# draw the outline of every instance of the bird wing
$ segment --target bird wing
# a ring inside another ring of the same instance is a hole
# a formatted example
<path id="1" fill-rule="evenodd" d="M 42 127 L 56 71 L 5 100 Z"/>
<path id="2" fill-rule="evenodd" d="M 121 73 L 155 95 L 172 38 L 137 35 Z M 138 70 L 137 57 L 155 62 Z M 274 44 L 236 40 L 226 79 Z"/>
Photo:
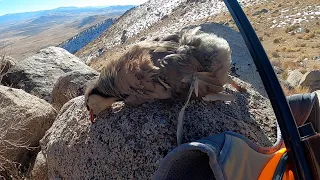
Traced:
<path id="1" fill-rule="evenodd" d="M 155 99 L 166 99 L 171 97 L 171 92 L 158 81 L 159 68 L 153 65 L 150 54 L 148 48 L 142 48 L 138 46 L 131 50 L 130 54 L 125 57 L 128 59 L 125 59 L 120 67 L 117 78 L 116 83 L 117 88 L 122 92 L 120 93 L 130 96 L 131 104 L 140 104 L 143 102 Z"/>
<path id="2" fill-rule="evenodd" d="M 172 54 L 165 56 L 163 59 L 159 60 L 160 75 L 170 86 L 175 93 L 176 94 L 186 93 L 184 92 L 189 86 L 191 81 L 184 82 L 183 79 L 187 76 L 191 76 L 195 73 L 202 70 L 202 67 L 200 63 L 192 56 L 185 54 Z"/>

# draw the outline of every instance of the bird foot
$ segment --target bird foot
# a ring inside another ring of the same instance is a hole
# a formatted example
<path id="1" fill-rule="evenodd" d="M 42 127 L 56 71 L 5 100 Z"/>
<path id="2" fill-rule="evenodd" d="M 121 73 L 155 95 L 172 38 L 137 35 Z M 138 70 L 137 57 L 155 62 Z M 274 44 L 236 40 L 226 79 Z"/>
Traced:
<path id="1" fill-rule="evenodd" d="M 206 72 L 199 72 L 192 75 L 185 76 L 181 81 L 186 83 L 189 82 L 193 83 L 194 87 L 194 92 L 197 98 L 198 96 L 199 98 L 199 92 L 200 86 L 203 87 L 204 85 L 210 88 L 211 93 L 215 92 L 215 93 L 223 91 L 224 88 L 223 87 L 219 82 L 217 78 L 207 76 Z"/>
<path id="2" fill-rule="evenodd" d="M 245 93 L 247 92 L 247 89 L 246 88 L 239 85 L 229 76 L 228 77 L 228 83 L 232 85 L 236 90 L 240 92 Z"/>
<path id="3" fill-rule="evenodd" d="M 166 90 L 168 90 L 172 88 L 166 83 L 158 77 L 158 80 L 162 86 L 166 88 Z"/>
<path id="4" fill-rule="evenodd" d="M 215 101 L 219 100 L 224 101 L 233 101 L 235 100 L 235 96 L 231 94 L 227 94 L 220 93 L 216 94 L 208 94 L 205 96 L 201 98 L 205 101 Z"/>

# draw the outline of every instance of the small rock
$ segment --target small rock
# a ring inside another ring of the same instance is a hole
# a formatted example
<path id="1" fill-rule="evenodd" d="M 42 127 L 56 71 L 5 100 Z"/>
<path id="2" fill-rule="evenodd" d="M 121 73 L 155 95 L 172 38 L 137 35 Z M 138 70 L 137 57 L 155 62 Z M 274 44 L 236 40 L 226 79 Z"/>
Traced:
<path id="1" fill-rule="evenodd" d="M 52 100 L 51 104 L 58 110 L 67 102 L 72 99 L 76 97 L 84 94 L 87 82 L 97 77 L 98 77 L 99 73 L 94 70 L 90 71 L 88 70 L 84 70 L 82 71 L 75 71 L 69 72 L 60 77 L 57 81 L 53 88 L 52 95 Z"/>
<path id="2" fill-rule="evenodd" d="M 298 86 L 300 81 L 303 76 L 303 74 L 298 70 L 294 70 L 290 72 L 289 71 L 287 81 L 291 86 L 296 87 Z"/>
<path id="3" fill-rule="evenodd" d="M 43 151 L 40 151 L 37 156 L 32 170 L 31 173 L 31 179 L 40 180 L 47 180 L 48 178 L 48 172 L 47 163 L 45 158 L 42 152 Z"/>
<path id="4" fill-rule="evenodd" d="M 168 15 L 166 15 L 162 17 L 161 20 L 164 20 L 168 18 Z"/>
<path id="5" fill-rule="evenodd" d="M 314 55 L 313 60 L 320 61 L 320 56 L 315 56 Z"/>
<path id="6" fill-rule="evenodd" d="M 127 30 L 123 30 L 122 33 L 121 40 L 121 44 L 125 43 L 128 37 L 127 36 Z"/>
<path id="7" fill-rule="evenodd" d="M 281 68 L 277 66 L 273 66 L 273 68 L 276 74 L 281 74 L 283 72 L 283 68 L 282 70 Z"/>
<path id="8" fill-rule="evenodd" d="M 293 86 L 286 81 L 287 80 L 279 79 L 280 84 L 284 86 L 286 89 L 291 90 L 293 89 Z"/>
<path id="9" fill-rule="evenodd" d="M 143 41 L 147 39 L 146 37 L 142 37 L 138 40 L 141 41 Z"/>
<path id="10" fill-rule="evenodd" d="M 320 90 L 320 70 L 312 70 L 304 74 L 299 83 L 300 86 L 305 87 L 311 87 L 309 88 L 313 91 Z"/>
<path id="11" fill-rule="evenodd" d="M 300 33 L 304 30 L 300 27 L 299 27 L 295 30 L 296 33 Z"/>
<path id="12" fill-rule="evenodd" d="M 263 13 L 266 14 L 264 13 L 268 13 L 268 10 L 266 9 L 262 9 L 262 10 L 254 12 L 252 15 L 254 16 L 259 15 Z"/>

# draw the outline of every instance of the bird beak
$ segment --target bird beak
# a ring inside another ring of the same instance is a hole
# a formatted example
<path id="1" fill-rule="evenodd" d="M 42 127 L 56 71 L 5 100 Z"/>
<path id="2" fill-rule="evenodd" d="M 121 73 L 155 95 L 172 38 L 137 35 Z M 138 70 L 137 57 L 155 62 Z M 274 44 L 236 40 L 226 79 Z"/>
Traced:
<path id="1" fill-rule="evenodd" d="M 93 112 L 94 111 L 90 109 L 90 120 L 93 125 L 95 117 L 95 116 Z"/>

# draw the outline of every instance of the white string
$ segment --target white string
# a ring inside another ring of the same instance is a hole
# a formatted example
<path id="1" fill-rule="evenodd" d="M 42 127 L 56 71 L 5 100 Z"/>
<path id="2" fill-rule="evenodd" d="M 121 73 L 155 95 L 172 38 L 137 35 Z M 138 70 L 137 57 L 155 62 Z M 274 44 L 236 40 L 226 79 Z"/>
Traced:
<path id="1" fill-rule="evenodd" d="M 193 77 L 193 80 L 189 89 L 188 96 L 186 101 L 184 105 L 181 109 L 179 113 L 178 119 L 177 130 L 177 135 L 176 133 L 177 139 L 177 143 L 179 146 L 182 142 L 183 129 L 183 125 L 184 121 L 183 123 L 184 118 L 185 110 L 188 105 L 192 94 L 195 88 L 198 89 L 198 87 L 195 87 L 195 85 L 198 80 L 196 77 Z M 198 91 L 197 89 L 196 91 Z"/>

